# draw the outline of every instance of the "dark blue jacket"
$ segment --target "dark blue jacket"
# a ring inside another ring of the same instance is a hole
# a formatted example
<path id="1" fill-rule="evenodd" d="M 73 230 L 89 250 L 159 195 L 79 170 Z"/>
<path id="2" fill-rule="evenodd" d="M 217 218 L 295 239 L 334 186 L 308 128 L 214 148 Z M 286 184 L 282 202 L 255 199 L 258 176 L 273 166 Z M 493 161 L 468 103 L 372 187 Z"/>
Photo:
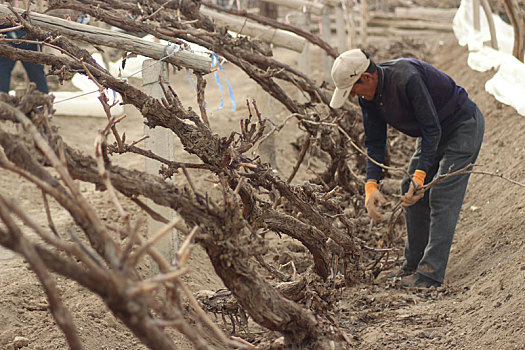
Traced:
<path id="1" fill-rule="evenodd" d="M 380 163 L 384 162 L 387 133 L 387 124 L 410 136 L 422 138 L 422 150 L 417 169 L 427 172 L 433 163 L 440 140 L 450 134 L 455 127 L 470 116 L 475 105 L 468 97 L 467 92 L 459 86 L 447 75 L 426 62 L 409 58 L 402 58 L 377 65 L 378 69 L 378 86 L 373 100 L 369 101 L 359 98 L 359 103 L 362 109 L 365 137 L 365 144 L 369 156 Z M 367 167 L 367 179 L 380 179 L 382 169 L 368 160 Z"/>

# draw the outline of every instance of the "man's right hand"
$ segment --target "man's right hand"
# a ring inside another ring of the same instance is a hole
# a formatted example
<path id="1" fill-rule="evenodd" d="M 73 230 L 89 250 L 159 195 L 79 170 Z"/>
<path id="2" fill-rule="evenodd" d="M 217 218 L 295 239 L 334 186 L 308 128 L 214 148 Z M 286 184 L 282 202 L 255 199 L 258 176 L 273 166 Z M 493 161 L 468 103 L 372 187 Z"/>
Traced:
<path id="1" fill-rule="evenodd" d="M 376 181 L 372 180 L 368 180 L 365 186 L 365 206 L 370 217 L 376 222 L 382 222 L 382 217 L 377 208 L 377 204 L 386 204 L 386 200 L 382 194 L 377 188 L 378 186 Z"/>

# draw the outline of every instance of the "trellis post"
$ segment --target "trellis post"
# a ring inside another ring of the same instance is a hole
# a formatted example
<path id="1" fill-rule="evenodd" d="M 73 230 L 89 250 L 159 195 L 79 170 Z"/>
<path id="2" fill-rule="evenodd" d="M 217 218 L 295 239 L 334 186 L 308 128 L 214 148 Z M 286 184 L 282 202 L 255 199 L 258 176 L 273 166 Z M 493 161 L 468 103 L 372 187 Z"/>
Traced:
<path id="1" fill-rule="evenodd" d="M 311 44 L 307 41 L 304 46 L 301 54 L 298 59 L 298 67 L 301 72 L 308 76 L 311 74 Z M 303 8 L 304 10 L 299 18 L 298 26 L 305 29 L 305 30 L 310 31 L 310 14 L 307 9 L 308 8 Z M 298 93 L 298 101 L 304 101 L 305 99 L 300 90 Z"/>
<path id="2" fill-rule="evenodd" d="M 334 8 L 335 13 L 336 25 L 337 47 L 339 53 L 341 53 L 348 50 L 348 35 L 346 31 L 346 26 L 343 9 L 339 6 Z"/>
<path id="3" fill-rule="evenodd" d="M 145 93 L 154 98 L 161 99 L 164 95 L 160 83 L 168 84 L 169 80 L 168 68 L 168 64 L 162 61 L 157 61 L 152 59 L 148 59 L 143 62 L 142 70 L 143 88 Z M 171 161 L 174 161 L 174 134 L 168 129 L 159 127 L 151 128 L 145 126 L 144 131 L 145 135 L 149 136 L 146 140 L 146 149 L 151 151 L 161 157 Z M 176 229 L 167 234 L 157 242 L 155 246 L 168 261 L 172 261 L 178 248 L 178 237 Z M 157 205 L 152 201 L 148 199 L 148 206 L 168 220 L 172 220 L 178 213 L 167 207 Z M 158 161 L 146 157 L 145 164 L 146 172 L 159 177 L 160 164 Z M 148 219 L 148 237 L 152 237 L 164 225 L 150 217 Z M 151 267 L 152 274 L 158 273 L 158 266 L 152 262 Z"/>
<path id="4" fill-rule="evenodd" d="M 331 31 L 330 10 L 330 6 L 324 6 L 321 19 L 322 30 L 321 37 L 325 42 L 330 43 L 331 41 Z M 331 82 L 331 69 L 333 62 L 333 58 L 324 52 L 323 51 L 324 61 L 324 81 Z"/>

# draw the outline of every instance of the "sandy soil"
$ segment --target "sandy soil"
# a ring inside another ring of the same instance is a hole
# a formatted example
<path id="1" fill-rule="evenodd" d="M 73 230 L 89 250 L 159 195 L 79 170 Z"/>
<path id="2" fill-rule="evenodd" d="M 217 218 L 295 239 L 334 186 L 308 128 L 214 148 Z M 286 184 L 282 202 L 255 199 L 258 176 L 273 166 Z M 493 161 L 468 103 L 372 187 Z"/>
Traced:
<path id="1" fill-rule="evenodd" d="M 430 291 L 408 291 L 400 289 L 381 273 L 373 282 L 342 290 L 342 299 L 332 307 L 339 326 L 352 336 L 356 349 L 525 349 L 525 201 L 525 189 L 502 179 L 486 175 L 473 175 L 470 184 L 457 229 L 444 288 Z M 494 74 L 473 72 L 466 66 L 467 50 L 457 46 L 451 34 L 426 44 L 414 51 L 449 74 L 461 85 L 465 87 L 486 117 L 486 134 L 479 160 L 480 170 L 500 174 L 520 181 L 525 175 L 523 150 L 525 146 L 525 119 L 510 108 L 499 103 L 484 91 L 484 83 Z M 46 298 L 33 274 L 22 259 L 9 251 L 0 250 L 0 348 L 13 349 L 22 344 L 28 349 L 66 349 L 66 341 L 48 311 Z M 99 299 L 71 282 L 57 277 L 59 288 L 66 305 L 70 308 L 86 349 L 146 349 L 123 325 L 110 314 Z M 229 79 L 237 99 L 238 110 L 233 114 L 228 94 L 224 95 L 224 109 L 218 110 L 220 96 L 214 77 L 209 75 L 206 97 L 211 112 L 209 117 L 213 130 L 224 136 L 238 128 L 240 118 L 248 115 L 245 99 L 256 98 L 263 114 L 278 124 L 285 120 L 287 113 L 279 106 L 269 101 L 239 69 L 227 64 L 221 82 L 226 90 L 225 77 Z M 298 153 L 293 144 L 301 133 L 291 119 L 278 135 L 260 148 L 265 158 L 271 160 L 277 171 L 285 176 L 290 173 Z M 65 141 L 89 154 L 93 154 L 93 143 L 97 131 L 105 126 L 104 119 L 61 117 L 57 116 L 52 119 L 60 128 Z M 5 195 L 18 198 L 20 204 L 42 225 L 46 224 L 41 195 L 19 178 L 0 170 L 0 188 Z M 205 254 L 197 247 L 190 258 L 191 273 L 184 279 L 193 291 L 222 288 L 222 283 L 214 273 Z M 119 125 L 119 130 L 126 133 L 128 140 L 136 140 L 144 133 L 140 114 L 133 107 L 126 107 L 127 118 Z M 81 184 L 83 193 L 106 220 L 112 220 L 114 214 L 105 193 L 96 192 L 91 185 Z M 172 85 L 186 106 L 197 107 L 192 89 L 183 71 L 171 76 Z M 322 170 L 323 162 L 311 157 L 294 181 L 301 182 Z M 52 202 L 53 218 L 60 233 L 74 227 L 71 219 Z M 145 168 L 142 159 L 127 155 L 117 157 L 116 163 L 139 169 Z M 276 50 L 277 59 L 296 65 L 297 54 Z M 206 176 L 193 171 L 192 177 L 197 186 L 206 186 Z M 192 160 L 179 146 L 176 160 Z M 184 339 L 176 337 L 182 349 L 188 349 L 192 346 Z M 126 203 L 127 210 L 134 213 L 139 212 L 133 204 Z M 177 176 L 175 181 L 185 184 L 184 176 Z M 387 55 L 383 47 L 378 54 Z"/>

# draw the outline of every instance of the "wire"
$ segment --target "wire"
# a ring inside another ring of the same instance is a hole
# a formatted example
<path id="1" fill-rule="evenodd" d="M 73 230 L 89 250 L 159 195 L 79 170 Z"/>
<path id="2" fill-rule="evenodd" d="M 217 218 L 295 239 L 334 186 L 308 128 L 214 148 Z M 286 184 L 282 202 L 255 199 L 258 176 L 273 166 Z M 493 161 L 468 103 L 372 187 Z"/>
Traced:
<path id="1" fill-rule="evenodd" d="M 169 41 L 164 50 L 164 56 L 158 60 L 149 65 L 126 77 L 122 77 L 118 79 L 126 80 L 140 73 L 144 70 L 151 67 L 156 64 L 165 60 L 170 57 L 177 52 L 181 51 L 181 46 L 174 44 L 174 45 L 172 49 L 168 49 L 171 45 L 171 41 L 170 43 Z M 73 96 L 59 101 L 54 102 L 54 105 L 55 104 L 71 100 L 94 93 L 100 91 L 97 89 L 92 91 Z"/>
<path id="2" fill-rule="evenodd" d="M 52 104 L 56 104 L 70 100 L 87 95 L 92 94 L 100 90 L 97 89 L 95 90 L 81 94 L 70 97 L 59 101 L 56 101 Z"/>

